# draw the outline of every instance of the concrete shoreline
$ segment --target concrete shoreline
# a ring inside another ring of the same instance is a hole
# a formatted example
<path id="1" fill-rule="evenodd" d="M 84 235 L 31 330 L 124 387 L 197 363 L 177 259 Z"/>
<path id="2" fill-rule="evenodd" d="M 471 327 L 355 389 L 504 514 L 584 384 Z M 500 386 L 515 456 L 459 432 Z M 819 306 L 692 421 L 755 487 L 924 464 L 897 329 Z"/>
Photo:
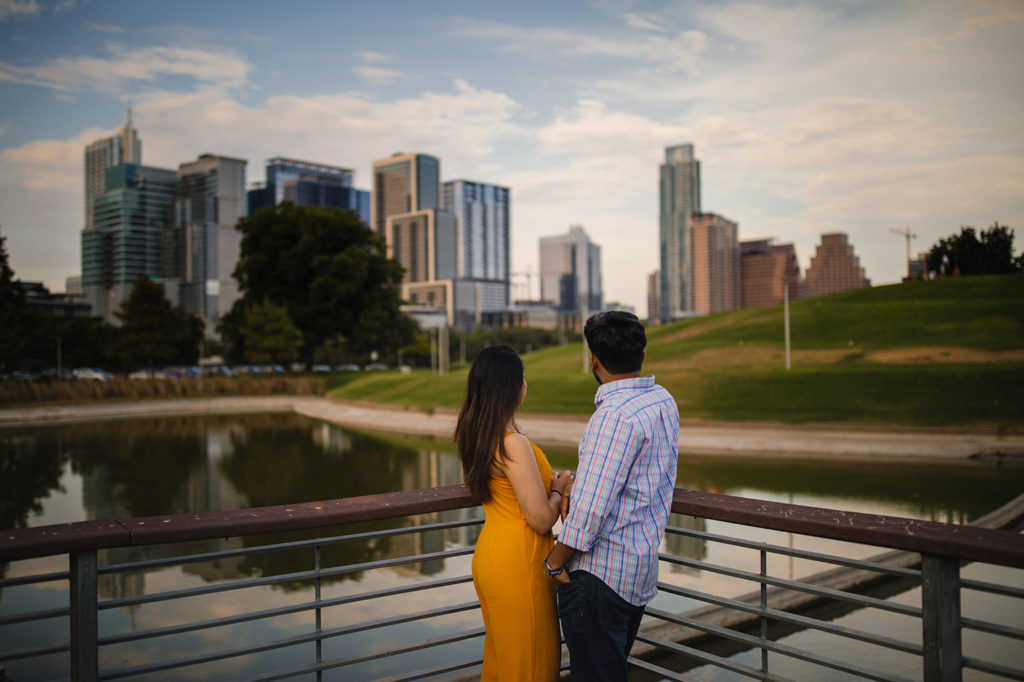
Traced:
<path id="1" fill-rule="evenodd" d="M 680 428 L 680 455 L 837 461 L 945 463 L 981 466 L 994 463 L 1024 465 L 1024 429 L 1005 434 L 994 428 L 923 428 L 849 425 L 792 425 L 748 423 L 684 422 Z M 271 412 L 291 412 L 355 429 L 413 436 L 430 436 L 440 439 L 451 439 L 456 417 L 455 410 L 437 409 L 429 412 L 395 406 L 337 401 L 317 396 L 263 396 L 156 400 L 133 402 L 0 409 L 0 428 L 64 424 L 99 420 Z M 575 449 L 588 419 L 581 416 L 522 414 L 517 418 L 522 431 L 539 445 L 550 448 Z"/>

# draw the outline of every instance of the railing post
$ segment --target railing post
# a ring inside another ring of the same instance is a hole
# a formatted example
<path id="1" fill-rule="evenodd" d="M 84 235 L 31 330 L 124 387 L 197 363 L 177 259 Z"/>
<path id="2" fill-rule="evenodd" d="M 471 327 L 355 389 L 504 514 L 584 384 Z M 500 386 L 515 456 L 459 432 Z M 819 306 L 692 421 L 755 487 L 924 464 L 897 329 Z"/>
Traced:
<path id="1" fill-rule="evenodd" d="M 74 682 L 95 682 L 98 678 L 98 604 L 97 557 L 96 550 L 87 550 L 79 552 L 72 552 L 69 557 L 70 587 L 70 632 L 71 678 Z"/>
<path id="2" fill-rule="evenodd" d="M 323 662 L 322 651 L 322 640 L 320 636 L 322 631 L 321 586 L 321 545 L 317 544 L 315 547 L 315 569 L 316 573 L 315 584 L 315 600 L 317 604 L 315 612 L 315 623 L 316 631 L 318 636 L 315 643 L 316 659 L 318 666 Z M 318 668 L 316 676 L 317 682 L 322 682 L 322 670 Z"/>
<path id="3" fill-rule="evenodd" d="M 922 554 L 923 666 L 923 678 L 928 682 L 959 682 L 962 678 L 961 619 L 959 560 L 938 555 Z"/>
<path id="4" fill-rule="evenodd" d="M 767 596 L 767 584 L 764 579 L 767 577 L 767 551 L 763 548 L 760 552 L 761 576 L 762 580 L 760 584 L 760 601 L 762 610 L 766 610 L 768 605 Z M 767 675 L 768 669 L 768 651 L 766 647 L 762 646 L 761 651 L 761 671 Z M 768 639 L 768 618 L 762 614 L 760 621 L 761 636 L 762 640 Z"/>

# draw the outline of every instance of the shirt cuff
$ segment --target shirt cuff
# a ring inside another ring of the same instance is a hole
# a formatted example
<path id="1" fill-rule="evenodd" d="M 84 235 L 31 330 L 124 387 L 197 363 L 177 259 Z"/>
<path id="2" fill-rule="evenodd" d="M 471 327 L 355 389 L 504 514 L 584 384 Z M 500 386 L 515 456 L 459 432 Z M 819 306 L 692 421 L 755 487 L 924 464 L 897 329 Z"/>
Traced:
<path id="1" fill-rule="evenodd" d="M 594 538 L 588 536 L 584 531 L 575 529 L 570 527 L 563 527 L 562 531 L 559 535 L 558 542 L 562 544 L 570 547 L 580 552 L 586 552 L 590 550 L 593 544 Z"/>

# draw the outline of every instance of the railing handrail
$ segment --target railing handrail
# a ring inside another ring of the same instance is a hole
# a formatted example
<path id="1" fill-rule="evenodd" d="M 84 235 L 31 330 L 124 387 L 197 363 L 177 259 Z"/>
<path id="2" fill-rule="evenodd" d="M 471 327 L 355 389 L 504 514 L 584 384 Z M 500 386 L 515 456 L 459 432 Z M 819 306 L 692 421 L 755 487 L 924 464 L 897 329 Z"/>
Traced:
<path id="1" fill-rule="evenodd" d="M 0 531 L 0 561 L 10 561 L 87 550 L 201 540 L 318 528 L 464 508 L 480 503 L 462 484 L 330 500 L 255 508 L 124 519 L 97 520 Z M 1013 532 L 929 521 L 776 502 L 677 488 L 674 494 L 672 512 L 786 532 L 814 535 L 831 539 L 1024 568 L 1024 536 Z"/>

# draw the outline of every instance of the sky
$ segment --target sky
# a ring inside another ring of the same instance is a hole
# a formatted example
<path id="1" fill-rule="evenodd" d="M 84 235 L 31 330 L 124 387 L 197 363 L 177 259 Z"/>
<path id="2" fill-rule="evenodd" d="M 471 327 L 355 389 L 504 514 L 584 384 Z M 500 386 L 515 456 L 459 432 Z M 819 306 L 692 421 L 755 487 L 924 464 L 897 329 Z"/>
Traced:
<path id="1" fill-rule="evenodd" d="M 602 249 L 604 300 L 625 303 L 646 315 L 646 275 L 658 268 L 658 179 L 665 148 L 691 142 L 701 163 L 702 209 L 738 222 L 740 240 L 771 238 L 794 246 L 805 271 L 824 232 L 845 232 L 873 285 L 897 282 L 906 271 L 906 239 L 891 230 L 912 230 L 912 255 L 969 225 L 983 230 L 997 221 L 1016 230 L 1018 254 L 1024 244 L 1024 0 L 796 0 L 773 2 L 669 1 L 369 2 L 125 2 L 121 0 L 0 0 L 0 230 L 17 277 L 63 292 L 66 277 L 80 274 L 84 146 L 121 128 L 129 106 L 142 142 L 142 164 L 172 169 L 207 152 L 248 159 L 247 181 L 262 181 L 266 159 L 283 156 L 354 169 L 356 187 L 370 189 L 372 162 L 398 152 L 432 154 L 440 159 L 442 180 L 465 179 L 507 186 L 511 189 L 513 296 L 538 296 L 538 237 L 562 234 L 578 223 Z"/>

